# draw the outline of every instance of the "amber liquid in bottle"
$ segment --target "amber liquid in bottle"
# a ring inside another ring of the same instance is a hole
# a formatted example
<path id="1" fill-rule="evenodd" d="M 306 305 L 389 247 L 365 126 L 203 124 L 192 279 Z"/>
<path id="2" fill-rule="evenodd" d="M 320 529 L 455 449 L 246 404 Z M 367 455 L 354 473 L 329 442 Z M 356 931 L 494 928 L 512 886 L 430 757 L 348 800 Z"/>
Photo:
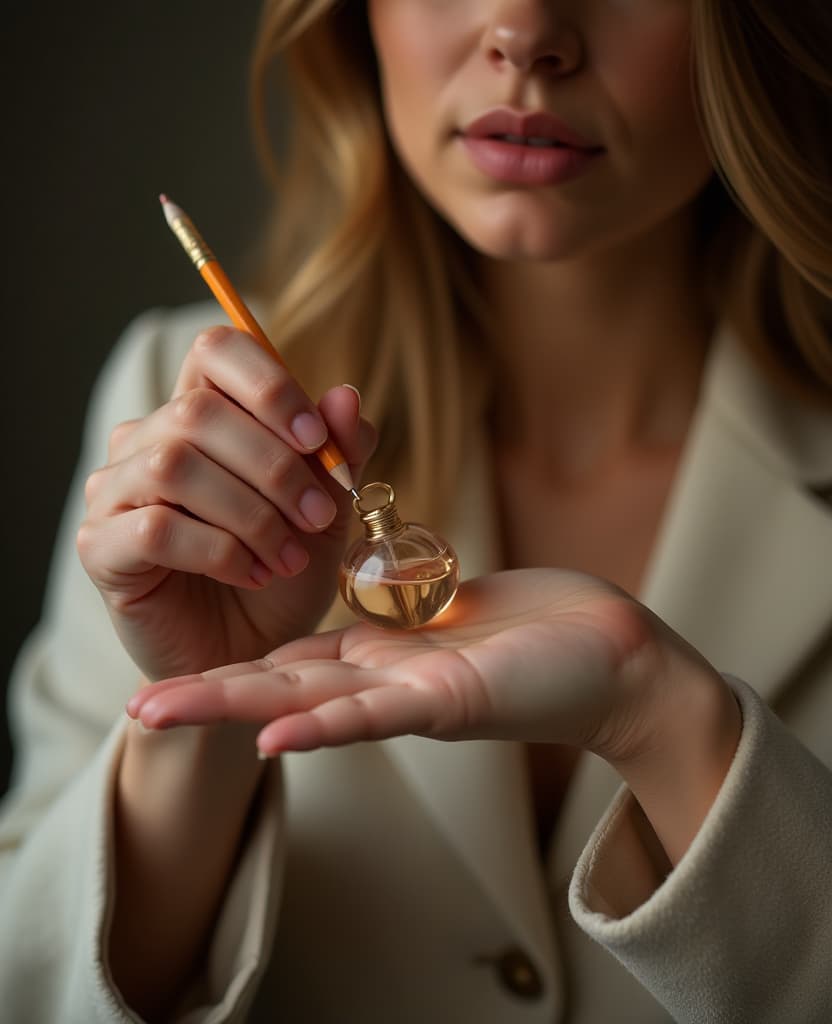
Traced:
<path id="1" fill-rule="evenodd" d="M 408 629 L 420 626 L 436 616 L 448 606 L 456 593 L 458 582 L 458 570 L 454 560 L 446 559 L 446 568 L 439 574 L 425 575 L 424 570 L 418 570 L 412 576 L 405 570 L 400 571 L 396 578 L 372 576 L 358 572 L 343 571 L 341 588 L 344 599 L 350 608 L 358 613 L 366 620 L 382 626 L 391 626 Z"/>

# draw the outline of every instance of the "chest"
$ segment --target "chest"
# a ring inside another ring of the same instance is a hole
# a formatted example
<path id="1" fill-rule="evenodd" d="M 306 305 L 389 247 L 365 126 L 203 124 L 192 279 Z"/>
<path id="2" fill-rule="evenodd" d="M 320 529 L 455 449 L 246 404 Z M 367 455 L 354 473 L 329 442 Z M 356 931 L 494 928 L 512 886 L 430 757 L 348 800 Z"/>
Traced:
<path id="1" fill-rule="evenodd" d="M 604 471 L 585 478 L 559 480 L 516 453 L 505 452 L 497 456 L 496 483 L 503 565 L 509 569 L 547 566 L 585 572 L 608 580 L 637 596 L 657 536 L 678 463 L 678 449 L 619 459 Z"/>

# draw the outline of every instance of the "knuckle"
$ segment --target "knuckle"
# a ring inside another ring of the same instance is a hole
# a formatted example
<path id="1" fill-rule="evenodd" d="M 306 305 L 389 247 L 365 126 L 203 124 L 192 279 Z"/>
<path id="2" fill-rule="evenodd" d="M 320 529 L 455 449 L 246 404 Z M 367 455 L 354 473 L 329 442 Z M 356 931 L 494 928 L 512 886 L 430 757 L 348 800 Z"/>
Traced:
<path id="1" fill-rule="evenodd" d="M 280 523 L 280 516 L 271 504 L 264 500 L 255 502 L 249 514 L 248 535 L 254 540 L 269 539 L 277 533 Z"/>
<path id="2" fill-rule="evenodd" d="M 275 372 L 265 375 L 258 381 L 253 390 L 253 400 L 256 406 L 265 409 L 271 409 L 283 403 L 288 395 L 293 393 L 295 386 L 288 374 Z"/>
<path id="3" fill-rule="evenodd" d="M 193 450 L 187 442 L 177 439 L 159 441 L 149 450 L 147 458 L 147 470 L 151 477 L 161 483 L 167 483 L 181 478 L 186 474 L 193 455 Z"/>
<path id="4" fill-rule="evenodd" d="M 85 480 L 84 489 L 84 496 L 87 507 L 93 502 L 96 495 L 99 491 L 104 475 L 104 468 L 98 468 L 90 473 Z"/>
<path id="5" fill-rule="evenodd" d="M 209 575 L 226 574 L 236 563 L 239 547 L 238 543 L 230 534 L 219 532 L 212 537 L 206 553 L 206 567 Z"/>
<path id="6" fill-rule="evenodd" d="M 76 533 L 76 549 L 83 563 L 86 565 L 92 552 L 95 547 L 95 530 L 92 524 L 88 520 L 84 520 L 79 527 Z"/>
<path id="7" fill-rule="evenodd" d="M 193 342 L 192 350 L 197 358 L 206 355 L 211 355 L 223 346 L 234 331 L 227 326 L 219 325 L 207 329 L 199 333 Z"/>
<path id="8" fill-rule="evenodd" d="M 286 685 L 287 688 L 300 689 L 303 683 L 303 676 L 296 670 L 281 668 L 280 673 L 281 683 Z"/>
<path id="9" fill-rule="evenodd" d="M 164 506 L 149 506 L 140 510 L 137 514 L 134 529 L 137 544 L 141 553 L 150 560 L 154 560 L 169 547 L 172 538 L 173 522 L 169 512 Z"/>
<path id="10" fill-rule="evenodd" d="M 210 388 L 195 388 L 178 397 L 172 404 L 173 415 L 176 422 L 184 431 L 189 432 L 196 431 L 212 421 L 217 416 L 223 401 L 220 395 L 214 390 Z"/>
<path id="11" fill-rule="evenodd" d="M 121 422 L 112 429 L 109 436 L 108 447 L 108 452 L 111 459 L 134 429 L 138 421 L 134 419 Z"/>
<path id="12" fill-rule="evenodd" d="M 265 478 L 267 486 L 279 490 L 283 489 L 295 474 L 297 462 L 295 454 L 288 449 L 286 449 L 277 453 L 265 468 Z"/>

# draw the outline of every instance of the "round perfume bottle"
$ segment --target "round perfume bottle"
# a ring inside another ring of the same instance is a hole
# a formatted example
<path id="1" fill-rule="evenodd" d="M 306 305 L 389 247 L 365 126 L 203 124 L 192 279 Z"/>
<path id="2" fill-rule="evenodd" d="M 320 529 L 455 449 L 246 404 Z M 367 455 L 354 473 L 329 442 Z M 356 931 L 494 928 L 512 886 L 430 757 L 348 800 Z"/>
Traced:
<path id="1" fill-rule="evenodd" d="M 456 554 L 446 541 L 422 525 L 402 522 L 395 506 L 393 489 L 388 483 L 374 482 L 362 487 L 353 505 L 365 528 L 365 536 L 354 543 L 344 557 L 340 572 L 340 591 L 345 602 L 356 615 L 373 624 L 390 628 L 415 628 L 430 621 L 448 606 L 456 593 L 459 580 L 459 564 Z"/>

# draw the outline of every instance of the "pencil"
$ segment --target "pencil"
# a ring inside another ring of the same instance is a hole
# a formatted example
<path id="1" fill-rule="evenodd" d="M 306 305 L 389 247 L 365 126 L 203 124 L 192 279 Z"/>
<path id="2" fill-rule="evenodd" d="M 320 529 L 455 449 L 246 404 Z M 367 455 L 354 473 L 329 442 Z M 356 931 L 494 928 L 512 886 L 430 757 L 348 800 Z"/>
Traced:
<path id="1" fill-rule="evenodd" d="M 213 252 L 207 245 L 201 235 L 185 212 L 162 193 L 159 197 L 167 222 L 223 309 L 236 327 L 249 333 L 260 346 L 283 367 L 287 366 L 229 279 Z M 345 458 L 333 441 L 329 439 L 314 453 L 331 476 L 355 498 L 359 498 L 352 476 Z"/>

